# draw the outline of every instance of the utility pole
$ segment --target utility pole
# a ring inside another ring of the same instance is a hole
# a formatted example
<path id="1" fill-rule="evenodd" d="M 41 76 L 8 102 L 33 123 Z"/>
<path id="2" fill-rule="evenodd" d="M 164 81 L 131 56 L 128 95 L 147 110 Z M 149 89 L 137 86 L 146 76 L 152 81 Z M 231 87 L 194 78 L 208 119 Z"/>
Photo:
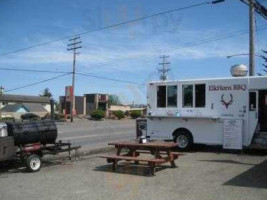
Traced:
<path id="1" fill-rule="evenodd" d="M 255 12 L 254 5 L 254 0 L 249 0 L 249 76 L 255 76 L 255 17 L 254 10 Z"/>
<path id="2" fill-rule="evenodd" d="M 73 51 L 73 61 L 72 84 L 72 86 L 71 101 L 70 108 L 71 122 L 73 122 L 73 117 L 75 109 L 75 92 L 74 94 L 75 88 L 75 80 L 76 64 L 76 55 L 80 53 L 77 53 L 76 50 L 83 47 L 79 45 L 82 43 L 80 39 L 80 36 L 77 36 L 70 39 L 69 38 L 70 44 L 67 45 L 71 48 L 66 49 L 69 51 Z"/>
<path id="3" fill-rule="evenodd" d="M 2 119 L 2 111 L 1 113 L 2 105 L 2 100 L 0 100 L 0 119 Z M 0 87 L 0 97 L 1 97 L 4 91 L 4 89 L 1 85 Z"/>
<path id="4" fill-rule="evenodd" d="M 255 35 L 255 12 L 256 12 L 264 18 L 267 19 L 267 9 L 261 4 L 256 0 L 239 0 L 249 6 L 249 76 L 255 76 Z"/>
<path id="5" fill-rule="evenodd" d="M 170 64 L 170 62 L 168 62 L 167 63 L 166 58 L 169 58 L 169 56 L 163 55 L 164 56 L 159 57 L 163 59 L 163 62 L 158 64 L 162 66 L 162 68 L 157 70 L 159 71 L 157 72 L 161 73 L 160 78 L 160 79 L 164 81 L 167 80 L 168 71 L 170 71 L 170 68 L 168 67 Z"/>

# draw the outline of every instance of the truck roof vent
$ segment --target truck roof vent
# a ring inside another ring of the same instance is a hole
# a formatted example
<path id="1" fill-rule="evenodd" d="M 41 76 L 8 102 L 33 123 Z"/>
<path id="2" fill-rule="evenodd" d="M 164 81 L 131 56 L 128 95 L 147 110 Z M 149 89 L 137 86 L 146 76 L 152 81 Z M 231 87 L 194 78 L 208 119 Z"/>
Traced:
<path id="1" fill-rule="evenodd" d="M 242 77 L 247 76 L 248 71 L 247 66 L 246 66 L 242 64 L 235 64 L 237 65 L 233 65 L 231 68 L 231 73 L 233 77 Z"/>

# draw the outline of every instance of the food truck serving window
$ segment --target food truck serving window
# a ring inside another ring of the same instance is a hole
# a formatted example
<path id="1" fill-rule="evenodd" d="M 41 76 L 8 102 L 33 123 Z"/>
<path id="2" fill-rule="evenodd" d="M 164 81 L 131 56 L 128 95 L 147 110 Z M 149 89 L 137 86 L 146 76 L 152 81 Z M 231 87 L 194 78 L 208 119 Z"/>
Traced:
<path id="1" fill-rule="evenodd" d="M 176 85 L 174 86 L 167 86 L 167 106 L 170 107 L 177 107 L 177 87 Z"/>
<path id="2" fill-rule="evenodd" d="M 170 107 L 177 107 L 177 86 L 175 85 L 171 85 L 169 86 L 158 86 L 157 89 L 157 107 L 161 108 Z"/>
<path id="3" fill-rule="evenodd" d="M 195 87 L 195 107 L 199 108 L 201 107 L 205 107 L 206 103 L 206 85 L 204 84 L 196 84 Z"/>
<path id="4" fill-rule="evenodd" d="M 157 107 L 166 107 L 166 86 L 158 86 L 157 89 Z"/>
<path id="5" fill-rule="evenodd" d="M 183 107 L 193 107 L 193 85 L 183 85 Z"/>
<path id="6" fill-rule="evenodd" d="M 196 84 L 194 85 L 184 85 L 182 86 L 183 90 L 183 107 L 186 108 L 193 108 L 191 107 L 200 108 L 204 108 L 206 105 L 206 85 L 204 84 Z"/>

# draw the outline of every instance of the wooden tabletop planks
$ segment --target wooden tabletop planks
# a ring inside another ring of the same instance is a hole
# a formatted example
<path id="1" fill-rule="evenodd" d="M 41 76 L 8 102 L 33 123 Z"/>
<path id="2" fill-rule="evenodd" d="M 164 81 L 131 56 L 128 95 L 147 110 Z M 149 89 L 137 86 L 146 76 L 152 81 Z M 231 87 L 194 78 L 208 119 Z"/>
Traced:
<path id="1" fill-rule="evenodd" d="M 146 143 L 139 143 L 135 141 L 120 141 L 116 142 L 111 142 L 107 144 L 111 145 L 125 147 L 138 147 L 155 148 L 165 148 L 167 149 L 172 148 L 177 146 L 177 144 L 173 142 L 157 141 L 153 141 Z"/>

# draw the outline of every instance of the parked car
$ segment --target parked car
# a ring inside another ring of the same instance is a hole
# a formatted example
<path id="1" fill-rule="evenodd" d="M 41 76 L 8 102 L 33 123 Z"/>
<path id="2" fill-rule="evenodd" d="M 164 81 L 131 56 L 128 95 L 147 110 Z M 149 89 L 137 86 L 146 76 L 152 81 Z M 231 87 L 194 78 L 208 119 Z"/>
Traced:
<path id="1" fill-rule="evenodd" d="M 41 118 L 41 117 L 33 113 L 28 113 L 21 115 L 21 119 L 24 120 L 40 120 Z"/>

